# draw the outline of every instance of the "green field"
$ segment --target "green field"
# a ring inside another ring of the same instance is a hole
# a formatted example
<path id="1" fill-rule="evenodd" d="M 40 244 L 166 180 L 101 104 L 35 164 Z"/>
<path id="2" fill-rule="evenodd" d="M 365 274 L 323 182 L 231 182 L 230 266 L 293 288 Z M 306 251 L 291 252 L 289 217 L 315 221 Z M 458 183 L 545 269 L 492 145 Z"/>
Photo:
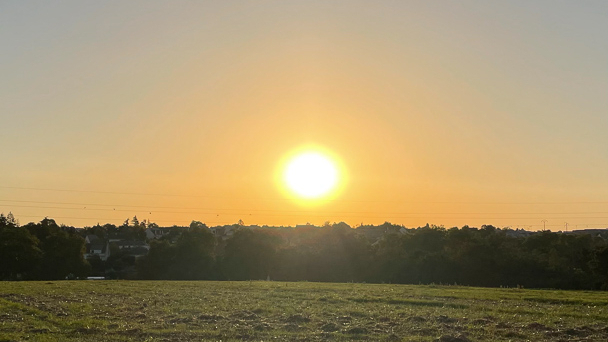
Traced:
<path id="1" fill-rule="evenodd" d="M 0 282 L 0 341 L 242 341 L 349 341 L 354 340 L 409 341 L 608 341 L 608 293 L 599 292 L 476 288 L 451 286 L 436 286 L 262 282 L 90 281 L 60 281 L 56 282 Z"/>

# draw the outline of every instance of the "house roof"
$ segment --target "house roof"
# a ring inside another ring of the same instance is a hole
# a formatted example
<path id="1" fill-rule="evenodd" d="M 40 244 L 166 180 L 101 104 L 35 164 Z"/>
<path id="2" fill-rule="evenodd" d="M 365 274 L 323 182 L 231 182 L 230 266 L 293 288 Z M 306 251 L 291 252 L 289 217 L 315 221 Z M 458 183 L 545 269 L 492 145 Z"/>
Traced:
<path id="1" fill-rule="evenodd" d="M 90 254 L 91 252 L 92 254 L 94 250 L 101 250 L 101 253 L 106 253 L 108 245 L 108 244 L 100 240 L 96 241 L 95 242 L 86 244 L 86 252 Z"/>
<path id="2" fill-rule="evenodd" d="M 101 239 L 96 235 L 90 234 L 88 236 L 87 234 L 85 240 L 89 242 L 90 243 L 92 243 Z"/>
<path id="3" fill-rule="evenodd" d="M 115 242 L 117 246 L 135 246 L 142 247 L 147 246 L 147 245 L 144 241 L 132 240 L 123 240 Z"/>

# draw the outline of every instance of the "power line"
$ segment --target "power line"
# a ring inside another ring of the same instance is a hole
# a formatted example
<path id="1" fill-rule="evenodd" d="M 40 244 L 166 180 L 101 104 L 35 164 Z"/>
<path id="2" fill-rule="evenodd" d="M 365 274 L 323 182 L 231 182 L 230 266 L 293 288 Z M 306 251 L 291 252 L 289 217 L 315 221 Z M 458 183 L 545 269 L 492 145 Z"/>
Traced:
<path id="1" fill-rule="evenodd" d="M 47 191 L 82 193 L 90 193 L 123 195 L 146 196 L 200 198 L 227 199 L 253 200 L 286 201 L 296 201 L 302 199 L 293 197 L 277 198 L 270 198 L 258 197 L 258 198 L 214 196 L 204 195 L 189 195 L 179 194 L 157 193 L 116 192 L 110 191 L 82 190 L 43 188 L 6 186 L 0 186 L 0 188 L 22 190 Z M 420 204 L 502 204 L 525 205 L 548 204 L 562 205 L 567 204 L 608 204 L 608 201 L 580 201 L 558 202 L 500 202 L 478 201 L 413 201 L 391 200 L 353 200 L 331 199 L 318 199 L 315 201 L 324 202 L 372 203 L 397 203 Z"/>
<path id="2" fill-rule="evenodd" d="M 18 215 L 18 217 L 38 217 L 54 219 L 66 219 L 91 220 L 98 221 L 103 220 L 112 221 L 121 220 L 123 219 L 109 218 L 87 217 L 59 216 L 55 216 L 49 217 L 50 216 L 30 215 Z M 176 220 L 164 220 L 156 221 L 156 220 L 152 222 L 168 222 L 172 223 L 181 222 L 188 224 L 192 220 L 182 220 L 184 221 Z M 605 226 L 608 227 L 608 223 L 580 223 L 577 225 Z M 206 221 L 203 223 L 210 224 L 229 224 L 229 222 L 221 221 Z M 544 225 L 536 224 L 528 225 L 526 224 L 518 225 L 518 226 L 527 227 L 539 227 Z M 560 224 L 555 224 L 553 225 L 546 225 L 546 227 L 565 227 Z M 507 225 L 506 227 L 512 227 L 512 225 Z"/>
<path id="3" fill-rule="evenodd" d="M 512 217 L 516 215 L 529 215 L 534 216 L 543 215 L 544 218 L 577 220 L 606 219 L 606 216 L 579 216 L 583 215 L 601 215 L 608 214 L 608 211 L 560 212 L 454 212 L 383 212 L 298 210 L 256 209 L 236 209 L 171 206 L 153 206 L 118 204 L 41 201 L 0 199 L 0 202 L 6 202 L 1 207 L 32 208 L 43 209 L 104 211 L 138 213 L 148 212 L 149 213 L 182 215 L 186 214 L 195 215 L 220 215 L 254 217 L 282 217 L 317 218 L 326 219 L 333 216 L 342 216 L 346 219 L 355 219 L 359 218 L 387 220 L 402 219 L 417 220 L 421 219 L 430 220 L 506 220 L 537 220 L 539 217 Z M 534 205 L 547 204 L 556 205 L 579 204 L 608 204 L 608 202 L 600 201 L 556 202 L 489 202 L 441 201 L 428 202 L 420 201 L 377 201 L 373 200 L 359 201 L 337 200 L 320 200 L 320 202 L 337 201 L 343 202 L 382 203 L 444 204 L 473 204 Z M 82 190 L 0 186 L 0 189 L 9 189 L 43 191 L 55 191 L 77 193 L 92 193 L 125 195 L 205 198 L 244 199 L 233 197 L 188 195 L 150 193 L 140 193 Z M 97 219 L 88 217 L 62 217 L 57 218 L 76 219 Z M 48 204 L 49 206 L 13 204 L 15 203 Z M 275 199 L 270 200 L 297 200 L 293 198 Z M 115 218 L 109 219 L 97 218 L 99 220 L 118 220 Z M 479 217 L 463 217 L 463 215 L 481 216 Z M 539 226 L 526 224 L 523 227 Z M 68 205 L 81 207 L 64 207 Z M 555 227 L 560 225 L 545 225 Z M 591 225 L 600 225 L 598 222 Z M 577 225 L 589 225 L 580 223 Z"/>
<path id="4" fill-rule="evenodd" d="M 468 212 L 388 212 L 384 213 L 374 212 L 350 211 L 329 211 L 307 210 L 287 210 L 265 209 L 250 209 L 239 211 L 239 209 L 205 208 L 200 207 L 150 206 L 115 204 L 83 203 L 71 202 L 38 201 L 16 200 L 8 200 L 0 199 L 0 202 L 33 203 L 49 204 L 68 205 L 95 206 L 110 207 L 114 209 L 94 208 L 85 207 L 81 208 L 38 206 L 30 206 L 15 204 L 4 204 L 4 206 L 40 208 L 49 209 L 70 209 L 120 211 L 132 212 L 134 209 L 117 209 L 115 208 L 128 207 L 146 209 L 145 211 L 153 211 L 159 213 L 174 213 L 211 214 L 219 212 L 227 212 L 224 214 L 237 214 L 246 215 L 252 212 L 272 212 L 306 214 L 308 213 L 315 214 L 321 213 L 327 215 L 350 214 L 395 215 L 585 215 L 608 214 L 608 211 L 572 212 Z M 164 211 L 155 209 L 202 210 L 208 211 L 207 213 L 184 211 Z"/>
<path id="5" fill-rule="evenodd" d="M 104 220 L 113 221 L 120 220 L 122 219 L 110 218 L 105 218 L 83 217 L 79 217 L 57 216 L 53 216 L 51 217 L 47 216 L 43 216 L 42 219 L 46 218 L 53 219 L 80 219 L 85 220 L 83 219 L 90 220 Z M 203 223 L 218 224 L 224 224 L 227 222 L 219 221 L 208 221 Z M 174 220 L 161 220 L 157 221 L 155 220 L 152 222 L 168 222 L 175 223 L 176 221 Z M 19 217 L 42 217 L 39 215 L 19 215 Z M 189 224 L 192 220 L 177 220 L 178 223 L 179 222 L 185 222 Z"/>
<path id="6" fill-rule="evenodd" d="M 546 215 L 546 213 L 397 213 L 391 214 L 381 213 L 365 214 L 350 214 L 341 216 L 348 218 L 367 218 L 392 219 L 399 218 L 403 219 L 412 218 L 444 218 L 463 220 L 463 219 L 472 220 L 534 220 L 538 217 L 498 217 L 494 216 L 488 217 L 454 217 L 454 215 Z M 101 211 L 137 213 L 137 210 L 121 209 L 117 209 L 69 207 L 43 206 L 13 205 L 7 207 L 25 208 L 48 209 L 73 210 Z M 325 218 L 336 215 L 327 213 L 317 214 L 308 214 L 304 213 L 292 214 L 277 214 L 269 213 L 267 214 L 257 214 L 254 216 L 274 217 L 304 217 Z M 216 212 L 194 212 L 172 211 L 155 211 L 155 213 L 166 214 L 179 214 L 202 215 L 214 215 Z M 567 214 L 558 214 L 567 218 L 590 219 L 608 219 L 608 216 L 595 216 L 577 217 L 567 216 Z M 244 212 L 236 213 L 221 213 L 225 215 L 240 215 L 253 216 L 253 214 Z M 604 211 L 599 214 L 608 214 Z M 554 216 L 552 218 L 559 218 Z M 444 216 L 449 215 L 449 217 Z"/>

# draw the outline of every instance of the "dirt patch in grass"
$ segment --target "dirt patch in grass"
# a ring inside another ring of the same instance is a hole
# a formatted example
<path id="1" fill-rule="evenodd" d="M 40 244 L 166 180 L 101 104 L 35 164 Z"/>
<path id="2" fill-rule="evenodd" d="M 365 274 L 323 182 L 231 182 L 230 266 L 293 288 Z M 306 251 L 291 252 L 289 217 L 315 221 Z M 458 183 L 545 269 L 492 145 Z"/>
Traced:
<path id="1" fill-rule="evenodd" d="M 240 312 L 233 313 L 231 316 L 231 317 L 240 319 L 249 320 L 255 320 L 259 318 L 259 316 L 255 313 L 251 311 L 238 311 Z"/>
<path id="2" fill-rule="evenodd" d="M 462 335 L 456 336 L 446 335 L 444 335 L 442 336 L 435 341 L 438 342 L 470 342 L 471 340 L 467 338 L 468 337 Z"/>
<path id="3" fill-rule="evenodd" d="M 436 318 L 436 321 L 440 323 L 449 324 L 453 323 L 458 322 L 458 319 L 449 317 L 445 315 L 441 315 Z"/>
<path id="4" fill-rule="evenodd" d="M 217 322 L 225 319 L 225 317 L 221 315 L 213 315 L 203 314 L 198 316 L 198 319 L 202 321 L 211 322 Z"/>
<path id="5" fill-rule="evenodd" d="M 525 327 L 528 329 L 542 331 L 546 331 L 551 330 L 550 328 L 540 323 L 536 322 L 532 322 Z"/>
<path id="6" fill-rule="evenodd" d="M 360 334 L 367 334 L 368 332 L 368 330 L 366 328 L 362 327 L 354 327 L 344 330 L 344 333 L 349 334 L 359 335 Z"/>
<path id="7" fill-rule="evenodd" d="M 339 330 L 339 326 L 332 322 L 329 322 L 324 324 L 319 328 L 324 332 L 334 332 Z"/>
<path id="8" fill-rule="evenodd" d="M 311 319 L 302 315 L 298 314 L 297 314 L 287 317 L 284 321 L 284 322 L 289 323 L 307 323 L 311 321 Z"/>

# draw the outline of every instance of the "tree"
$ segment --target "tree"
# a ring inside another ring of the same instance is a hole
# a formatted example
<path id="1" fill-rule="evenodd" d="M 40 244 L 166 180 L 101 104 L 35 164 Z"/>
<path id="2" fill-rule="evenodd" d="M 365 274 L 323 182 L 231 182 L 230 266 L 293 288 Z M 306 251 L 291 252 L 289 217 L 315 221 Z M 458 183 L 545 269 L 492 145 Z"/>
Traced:
<path id="1" fill-rule="evenodd" d="M 190 224 L 189 228 L 192 230 L 193 229 L 208 229 L 206 225 L 203 223 L 202 222 L 193 220 Z"/>
<path id="2" fill-rule="evenodd" d="M 8 226 L 17 227 L 19 226 L 18 219 L 17 221 L 11 211 L 5 217 L 3 213 L 0 213 L 0 227 L 3 226 Z"/>
<path id="3" fill-rule="evenodd" d="M 597 279 L 595 288 L 598 288 L 604 290 L 608 290 L 608 247 L 600 247 L 593 252 L 593 258 L 590 262 L 591 267 L 593 271 L 596 275 Z"/>
<path id="4" fill-rule="evenodd" d="M 32 271 L 35 270 L 42 256 L 42 252 L 38 247 L 39 240 L 25 229 L 14 225 L 9 221 L 0 222 L 0 279 L 12 280 L 19 279 L 28 279 L 32 277 Z"/>
<path id="5" fill-rule="evenodd" d="M 154 240 L 150 242 L 150 249 L 147 255 L 137 260 L 136 265 L 139 278 L 144 279 L 160 280 L 161 279 L 171 279 L 171 268 L 176 265 L 175 254 L 176 250 L 172 244 L 167 240 Z"/>
<path id="6" fill-rule="evenodd" d="M 210 279 L 212 275 L 211 273 L 214 259 L 213 252 L 215 242 L 214 237 L 207 227 L 203 223 L 203 226 L 196 226 L 185 232 L 179 237 L 175 245 L 176 250 L 175 255 L 176 264 L 172 272 L 174 275 L 173 279 L 196 280 Z"/>
<path id="7" fill-rule="evenodd" d="M 108 237 L 108 231 L 105 226 L 102 226 L 98 224 L 92 227 L 85 227 L 84 232 L 84 236 L 89 235 L 95 235 L 101 239 L 105 241 Z"/>
<path id="8" fill-rule="evenodd" d="M 205 225 L 200 226 L 193 221 L 190 231 L 185 231 L 180 235 L 175 243 L 167 239 L 152 241 L 150 250 L 147 256 L 141 258 L 137 263 L 139 277 L 145 279 L 170 279 L 193 280 L 212 279 L 213 275 L 214 258 L 213 251 L 215 242 L 213 235 Z"/>
<path id="9" fill-rule="evenodd" d="M 90 270 L 90 266 L 84 257 L 85 247 L 85 243 L 84 239 L 73 231 L 68 229 L 64 230 L 56 224 L 54 220 L 46 218 L 37 224 L 30 223 L 24 227 L 39 240 L 39 247 L 42 252 L 42 257 L 36 271 L 36 278 L 41 279 L 64 279 L 71 275 L 77 277 L 84 277 Z"/>
<path id="10" fill-rule="evenodd" d="M 276 256 L 281 238 L 277 235 L 262 231 L 246 229 L 242 229 L 236 231 L 232 237 L 227 241 L 225 249 L 222 267 L 225 275 L 228 279 L 237 280 L 265 279 L 268 277 L 274 278 L 274 272 L 277 260 Z"/>

